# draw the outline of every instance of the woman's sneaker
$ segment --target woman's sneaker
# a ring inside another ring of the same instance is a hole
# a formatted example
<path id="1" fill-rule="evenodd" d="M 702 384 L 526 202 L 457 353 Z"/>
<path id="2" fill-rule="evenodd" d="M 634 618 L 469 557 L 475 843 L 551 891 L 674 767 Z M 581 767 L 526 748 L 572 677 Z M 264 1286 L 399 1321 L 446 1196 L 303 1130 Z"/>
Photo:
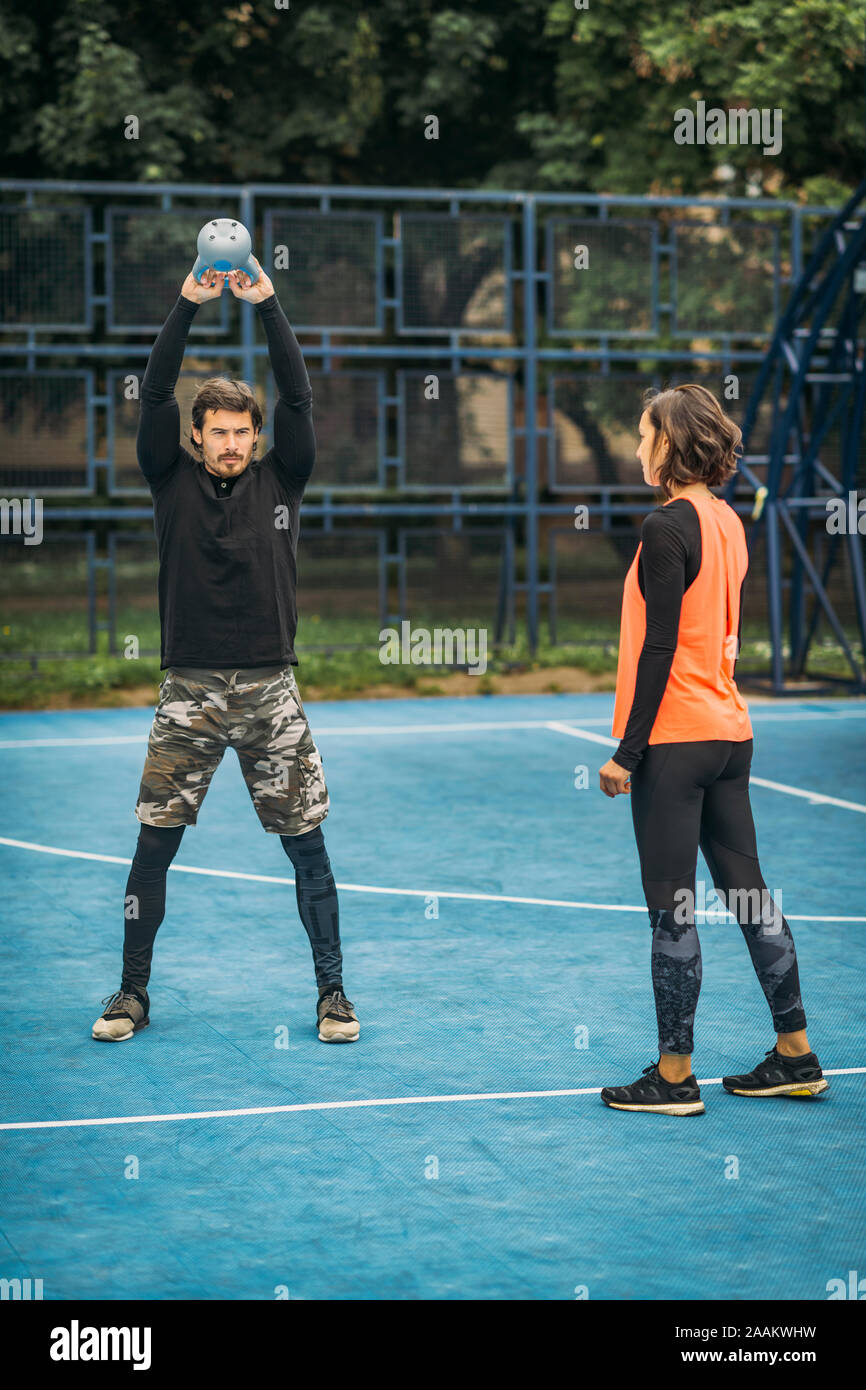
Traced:
<path id="1" fill-rule="evenodd" d="M 722 1082 L 724 1089 L 732 1094 L 764 1097 L 773 1096 L 788 1096 L 798 1098 L 812 1098 L 829 1089 L 829 1083 L 823 1075 L 817 1056 L 812 1052 L 794 1058 L 781 1055 L 774 1046 L 753 1071 L 747 1074 L 724 1076 Z"/>
<path id="2" fill-rule="evenodd" d="M 628 1086 L 601 1089 L 601 1097 L 604 1103 L 610 1107 L 622 1110 L 655 1112 L 668 1115 L 681 1116 L 705 1113 L 705 1109 L 695 1077 L 691 1075 L 685 1081 L 674 1083 L 666 1081 L 660 1074 L 658 1062 L 644 1069 L 640 1079 Z"/>
<path id="3" fill-rule="evenodd" d="M 319 997 L 317 1009 L 318 1038 L 326 1042 L 351 1042 L 358 1038 L 360 1031 L 360 1024 L 355 1013 L 353 1004 L 347 1000 L 341 988 L 326 989 Z"/>
<path id="4" fill-rule="evenodd" d="M 135 1032 L 149 1025 L 149 998 L 145 990 L 143 999 L 136 994 L 122 988 L 103 1002 L 105 1006 L 104 1012 L 94 1023 L 92 1033 L 93 1039 L 109 1041 L 121 1041 L 131 1038 Z"/>

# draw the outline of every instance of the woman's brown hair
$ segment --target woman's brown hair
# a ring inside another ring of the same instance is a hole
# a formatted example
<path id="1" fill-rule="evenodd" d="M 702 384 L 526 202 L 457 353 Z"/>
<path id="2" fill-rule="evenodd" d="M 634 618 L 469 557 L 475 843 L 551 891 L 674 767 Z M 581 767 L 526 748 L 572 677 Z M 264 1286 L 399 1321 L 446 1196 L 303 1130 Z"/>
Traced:
<path id="1" fill-rule="evenodd" d="M 736 472 L 738 451 L 742 440 L 741 430 L 725 413 L 714 395 L 701 384 L 681 384 L 658 392 L 651 389 L 645 395 L 644 402 L 648 417 L 656 432 L 650 464 L 656 469 L 658 485 L 669 498 L 675 489 L 696 482 L 702 482 L 710 488 L 722 485 Z M 663 434 L 669 441 L 668 451 L 656 465 Z"/>
<path id="2" fill-rule="evenodd" d="M 214 377 L 203 382 L 197 391 L 192 404 L 192 424 L 195 429 L 202 430 L 207 410 L 218 410 L 223 409 L 236 413 L 250 412 L 254 432 L 261 430 L 263 419 L 262 412 L 252 389 L 248 383 L 223 377 Z M 190 434 L 190 438 L 195 448 L 202 448 Z"/>

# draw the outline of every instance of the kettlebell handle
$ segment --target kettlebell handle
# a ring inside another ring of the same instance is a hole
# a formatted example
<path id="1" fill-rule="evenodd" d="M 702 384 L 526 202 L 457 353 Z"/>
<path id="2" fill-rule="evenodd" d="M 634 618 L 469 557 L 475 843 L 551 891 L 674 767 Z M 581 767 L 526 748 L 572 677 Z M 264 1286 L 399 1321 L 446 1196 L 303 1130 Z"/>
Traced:
<path id="1" fill-rule="evenodd" d="M 253 285 L 257 282 L 260 273 L 251 256 L 245 263 L 236 267 L 212 266 L 199 255 L 194 264 L 192 273 L 197 282 L 201 283 L 206 271 L 211 268 L 218 270 L 229 269 L 239 269 L 245 272 L 250 278 Z"/>
<path id="2" fill-rule="evenodd" d="M 197 257 L 191 274 L 200 284 L 204 274 L 209 268 L 222 273 L 240 269 L 249 276 L 252 283 L 257 283 L 260 273 L 253 260 L 251 235 L 242 223 L 230 218 L 214 218 L 202 227 L 197 238 Z"/>

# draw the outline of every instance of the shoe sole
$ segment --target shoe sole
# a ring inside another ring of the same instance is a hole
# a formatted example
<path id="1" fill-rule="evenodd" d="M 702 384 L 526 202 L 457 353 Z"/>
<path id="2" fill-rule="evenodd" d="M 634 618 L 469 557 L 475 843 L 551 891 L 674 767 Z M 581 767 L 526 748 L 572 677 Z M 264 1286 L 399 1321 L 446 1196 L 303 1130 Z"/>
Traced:
<path id="1" fill-rule="evenodd" d="M 604 1100 L 604 1104 L 610 1108 L 626 1111 L 653 1113 L 675 1116 L 685 1116 L 701 1114 L 705 1113 L 705 1107 L 702 1101 L 686 1103 L 677 1103 L 654 1105 L 647 1105 L 620 1103 Z"/>
<path id="2" fill-rule="evenodd" d="M 131 1039 L 135 1033 L 150 1025 L 149 1024 L 149 1017 L 136 1025 L 128 1032 L 119 1036 L 104 1032 L 97 1032 L 95 1026 L 92 1032 L 92 1038 L 96 1040 L 111 1042 L 117 1042 Z"/>
<path id="3" fill-rule="evenodd" d="M 813 1082 L 805 1083 L 786 1084 L 779 1086 L 761 1089 L 740 1089 L 732 1087 L 724 1086 L 725 1091 L 729 1094 L 752 1097 L 761 1097 L 784 1096 L 794 1098 L 814 1098 L 826 1091 L 829 1087 L 829 1083 L 826 1079 L 822 1078 Z"/>
<path id="4" fill-rule="evenodd" d="M 358 1039 L 360 1030 L 349 1035 L 343 1032 L 336 1032 L 328 1035 L 318 1032 L 318 1039 L 324 1042 L 342 1042 L 347 1043 L 356 1041 Z"/>

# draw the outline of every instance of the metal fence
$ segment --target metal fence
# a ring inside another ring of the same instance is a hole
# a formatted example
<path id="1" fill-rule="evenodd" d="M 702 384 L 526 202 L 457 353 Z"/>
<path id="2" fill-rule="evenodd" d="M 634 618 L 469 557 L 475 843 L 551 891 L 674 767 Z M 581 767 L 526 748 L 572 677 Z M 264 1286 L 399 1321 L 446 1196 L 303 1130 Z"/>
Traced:
<path id="1" fill-rule="evenodd" d="M 303 511 L 300 562 L 301 646 L 366 646 L 384 624 L 435 616 L 484 624 L 501 640 L 608 642 L 614 637 L 622 583 L 650 498 L 635 458 L 642 391 L 652 385 L 700 379 L 740 418 L 781 309 L 812 245 L 836 210 L 761 199 L 676 198 L 258 185 L 155 185 L 3 181 L 0 208 L 0 498 L 42 498 L 45 543 L 29 547 L 6 533 L 0 545 L 0 652 L 7 660 L 96 651 L 100 630 L 117 652 L 132 622 L 155 621 L 155 555 L 149 495 L 134 461 L 138 387 L 150 348 L 194 258 L 197 231 L 211 216 L 235 216 L 251 229 L 254 245 L 303 344 L 313 386 L 318 459 Z M 177 392 L 184 421 L 197 380 L 217 372 L 244 376 L 267 404 L 264 446 L 274 397 L 264 338 L 252 309 L 226 295 L 197 314 Z M 753 584 L 755 622 L 763 622 L 761 585 Z M 575 525 L 575 507 L 586 505 L 588 526 Z"/>

